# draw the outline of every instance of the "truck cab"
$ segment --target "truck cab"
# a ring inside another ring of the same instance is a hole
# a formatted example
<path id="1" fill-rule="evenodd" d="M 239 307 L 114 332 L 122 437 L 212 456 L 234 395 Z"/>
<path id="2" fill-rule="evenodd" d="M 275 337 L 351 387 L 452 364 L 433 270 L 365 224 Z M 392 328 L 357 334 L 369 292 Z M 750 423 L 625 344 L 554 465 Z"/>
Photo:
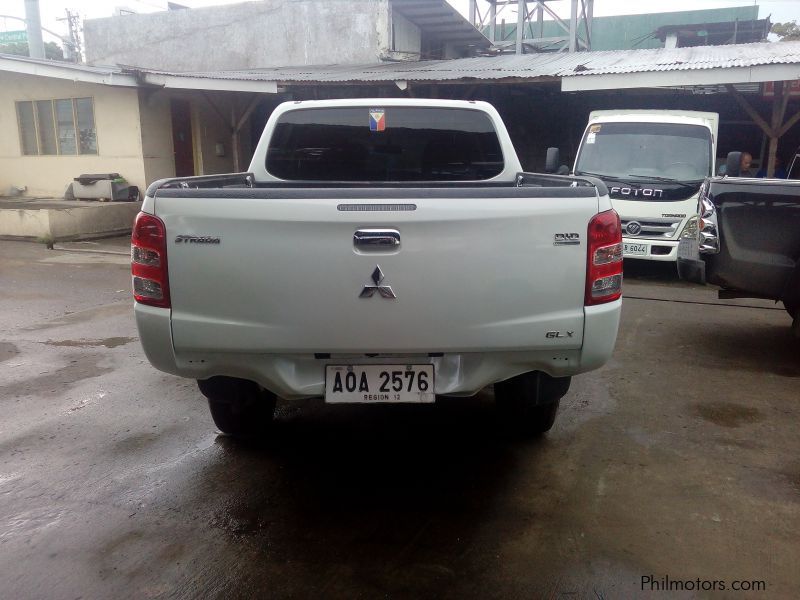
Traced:
<path id="1" fill-rule="evenodd" d="M 621 217 L 625 258 L 676 262 L 679 239 L 685 236 L 694 236 L 696 231 L 698 194 L 704 179 L 713 174 L 719 116 L 715 113 L 691 111 L 661 110 L 603 110 L 592 112 L 578 150 L 573 170 L 573 174 L 596 176 L 606 183 L 613 206 Z"/>

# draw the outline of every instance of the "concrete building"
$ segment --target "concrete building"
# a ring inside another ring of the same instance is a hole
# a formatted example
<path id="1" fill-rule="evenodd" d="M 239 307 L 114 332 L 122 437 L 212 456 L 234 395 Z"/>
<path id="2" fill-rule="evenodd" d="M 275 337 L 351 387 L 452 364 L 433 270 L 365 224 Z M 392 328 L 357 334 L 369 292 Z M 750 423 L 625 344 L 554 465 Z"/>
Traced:
<path id="1" fill-rule="evenodd" d="M 169 173 L 161 167 L 171 150 L 162 138 L 149 110 L 145 119 L 141 119 L 140 102 L 146 101 L 140 94 L 134 81 L 101 73 L 71 68 L 55 63 L 51 66 L 36 63 L 37 73 L 24 73 L 20 66 L 31 66 L 35 63 L 0 58 L 0 132 L 0 196 L 12 187 L 23 189 L 31 196 L 62 196 L 67 185 L 81 173 L 118 172 L 137 184 Z M 73 117 L 80 105 L 82 114 L 78 120 Z M 64 76 L 58 77 L 47 76 L 57 72 Z"/>
<path id="2" fill-rule="evenodd" d="M 84 28 L 87 63 L 104 65 L 115 64 L 180 72 L 251 69 L 291 65 L 350 64 L 368 64 L 383 61 L 419 60 L 423 58 L 454 58 L 468 56 L 473 49 L 489 47 L 489 41 L 444 0 L 279 0 L 262 0 L 222 6 L 125 15 L 85 21 Z"/>

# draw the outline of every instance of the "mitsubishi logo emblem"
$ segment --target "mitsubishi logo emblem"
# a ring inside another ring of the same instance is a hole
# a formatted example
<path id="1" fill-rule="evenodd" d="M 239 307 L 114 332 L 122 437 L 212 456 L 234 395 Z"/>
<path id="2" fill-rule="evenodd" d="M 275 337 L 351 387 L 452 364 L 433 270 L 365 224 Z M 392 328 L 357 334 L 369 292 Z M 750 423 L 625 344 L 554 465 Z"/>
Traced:
<path id="1" fill-rule="evenodd" d="M 361 298 L 371 298 L 377 290 L 381 297 L 389 299 L 396 299 L 396 296 L 391 287 L 392 286 L 380 285 L 384 278 L 384 275 L 379 266 L 377 264 L 371 276 L 374 285 L 365 285 L 359 296 Z"/>

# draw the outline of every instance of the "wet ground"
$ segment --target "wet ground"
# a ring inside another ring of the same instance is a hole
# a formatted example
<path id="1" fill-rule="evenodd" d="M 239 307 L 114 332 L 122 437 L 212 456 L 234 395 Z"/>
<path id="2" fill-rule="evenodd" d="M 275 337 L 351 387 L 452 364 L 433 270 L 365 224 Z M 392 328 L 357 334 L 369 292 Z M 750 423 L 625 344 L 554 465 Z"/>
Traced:
<path id="1" fill-rule="evenodd" d="M 5 598 L 329 598 L 608 598 L 655 597 L 794 598 L 800 586 L 800 435 L 800 341 L 791 337 L 787 313 L 764 301 L 718 301 L 713 290 L 676 282 L 668 268 L 628 269 L 622 324 L 614 358 L 603 370 L 575 378 L 553 431 L 539 441 L 510 440 L 495 423 L 491 394 L 417 407 L 328 407 L 317 401 L 281 405 L 273 437 L 262 444 L 242 444 L 217 434 L 194 383 L 153 371 L 142 354 L 132 317 L 125 241 L 71 249 L 107 250 L 109 254 L 54 250 L 22 242 L 0 242 L 0 594 Z M 670 583 L 692 590 L 681 594 L 653 591 Z M 765 591 L 733 591 L 742 586 Z"/>

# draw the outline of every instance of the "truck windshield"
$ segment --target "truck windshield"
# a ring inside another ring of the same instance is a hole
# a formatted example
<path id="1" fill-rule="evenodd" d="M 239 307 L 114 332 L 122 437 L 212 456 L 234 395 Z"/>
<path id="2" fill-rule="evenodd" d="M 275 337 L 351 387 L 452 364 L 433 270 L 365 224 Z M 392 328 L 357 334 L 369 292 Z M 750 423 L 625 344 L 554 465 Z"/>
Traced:
<path id="1" fill-rule="evenodd" d="M 650 177 L 655 181 L 695 182 L 711 174 L 711 134 L 708 128 L 697 125 L 639 122 L 617 123 L 592 123 L 586 130 L 575 170 L 576 174 L 591 173 L 601 177 L 606 176 L 624 181 L 644 181 Z"/>
<path id="2" fill-rule="evenodd" d="M 340 182 L 437 181 L 465 181 L 490 179 L 504 171 L 503 157 L 497 134 L 489 115 L 479 110 L 448 108 L 403 107 L 366 107 L 314 108 L 293 110 L 282 115 L 276 125 L 267 151 L 266 168 L 270 174 L 283 180 Z"/>

